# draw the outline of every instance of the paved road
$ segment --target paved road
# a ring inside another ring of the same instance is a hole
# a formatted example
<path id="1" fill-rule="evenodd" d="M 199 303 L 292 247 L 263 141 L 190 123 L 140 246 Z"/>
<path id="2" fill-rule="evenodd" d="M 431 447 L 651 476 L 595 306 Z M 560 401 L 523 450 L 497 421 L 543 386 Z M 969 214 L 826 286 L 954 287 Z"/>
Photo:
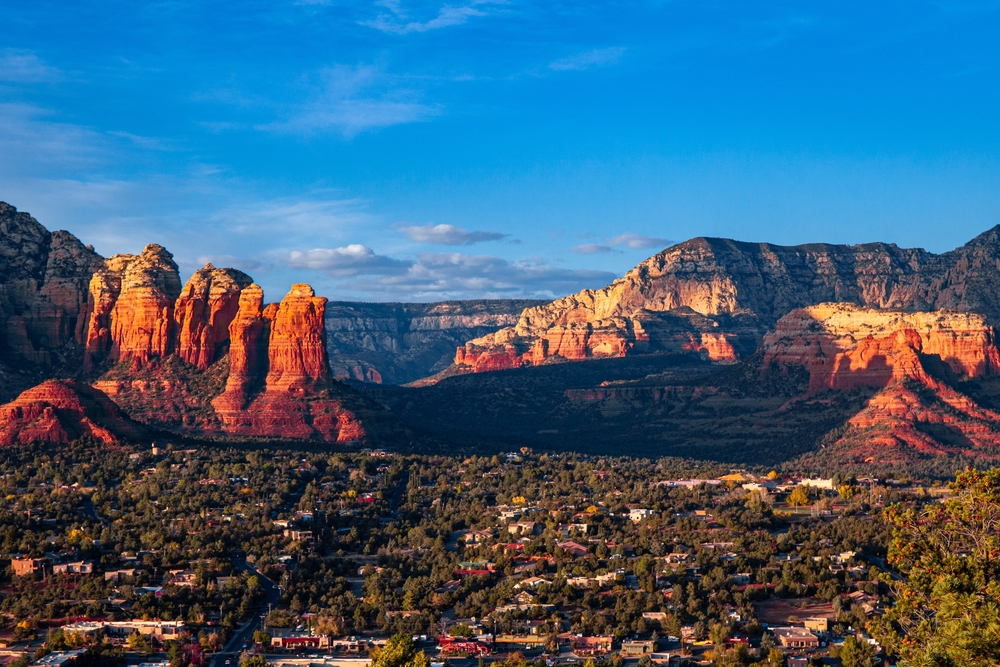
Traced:
<path id="1" fill-rule="evenodd" d="M 265 598 L 261 605 L 252 611 L 250 620 L 236 631 L 222 651 L 216 654 L 210 667 L 224 667 L 226 659 L 231 659 L 234 666 L 238 661 L 239 655 L 242 651 L 244 644 L 253 645 L 252 637 L 254 632 L 262 627 L 262 618 L 266 614 L 269 605 L 276 606 L 280 596 L 280 591 L 277 584 L 257 571 L 255 567 L 241 558 L 234 558 L 233 563 L 235 568 L 240 571 L 250 572 L 258 577 L 265 593 Z"/>

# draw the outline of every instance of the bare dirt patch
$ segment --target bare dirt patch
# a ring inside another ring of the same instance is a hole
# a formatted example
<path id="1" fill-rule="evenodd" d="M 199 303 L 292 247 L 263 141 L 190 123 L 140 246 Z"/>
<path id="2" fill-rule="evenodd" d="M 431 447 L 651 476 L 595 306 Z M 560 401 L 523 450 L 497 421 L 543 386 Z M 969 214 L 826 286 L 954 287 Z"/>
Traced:
<path id="1" fill-rule="evenodd" d="M 773 598 L 768 600 L 754 603 L 757 616 L 760 621 L 769 625 L 780 625 L 787 624 L 792 616 L 802 619 L 814 617 L 835 620 L 836 616 L 833 610 L 833 604 L 819 598 Z"/>

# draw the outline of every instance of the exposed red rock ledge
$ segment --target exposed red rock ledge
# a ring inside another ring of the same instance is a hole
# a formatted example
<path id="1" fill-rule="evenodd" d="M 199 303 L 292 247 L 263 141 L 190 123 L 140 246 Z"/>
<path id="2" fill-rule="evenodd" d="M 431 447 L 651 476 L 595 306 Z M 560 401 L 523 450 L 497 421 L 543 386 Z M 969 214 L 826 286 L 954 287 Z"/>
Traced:
<path id="1" fill-rule="evenodd" d="M 1000 353 L 997 349 L 994 330 L 980 314 L 946 310 L 910 313 L 878 310 L 840 303 L 828 303 L 794 310 L 779 320 L 773 332 L 766 335 L 762 346 L 765 367 L 773 364 L 806 366 L 810 373 L 810 393 L 831 389 L 848 389 L 859 386 L 883 387 L 905 378 L 914 379 L 927 386 L 938 386 L 925 369 L 925 362 L 937 358 L 958 376 L 977 377 L 1000 372 Z"/>
<path id="2" fill-rule="evenodd" d="M 103 393 L 91 387 L 70 381 L 49 380 L 22 393 L 15 400 L 0 407 L 0 446 L 37 441 L 56 443 L 67 443 L 83 436 L 93 437 L 107 444 L 116 443 L 123 439 L 136 440 L 144 435 L 144 429 L 132 421 Z"/>

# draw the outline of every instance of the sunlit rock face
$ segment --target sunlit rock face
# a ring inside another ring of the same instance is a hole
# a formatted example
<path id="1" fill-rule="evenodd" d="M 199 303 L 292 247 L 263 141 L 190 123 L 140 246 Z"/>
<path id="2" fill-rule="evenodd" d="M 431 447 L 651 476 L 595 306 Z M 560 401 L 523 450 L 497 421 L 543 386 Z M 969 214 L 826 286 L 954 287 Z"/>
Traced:
<path id="1" fill-rule="evenodd" d="M 700 237 L 661 251 L 603 289 L 585 291 L 523 310 L 517 324 L 469 341 L 455 356 L 456 367 L 470 371 L 499 369 L 564 360 L 579 360 L 681 349 L 717 361 L 729 362 L 750 355 L 780 318 L 795 309 L 832 301 L 868 307 L 909 312 L 948 309 L 980 312 L 991 322 L 1000 321 L 1000 236 L 996 227 L 956 250 L 936 256 L 921 249 L 903 249 L 891 244 L 781 246 Z M 669 316 L 684 315 L 685 322 Z"/>

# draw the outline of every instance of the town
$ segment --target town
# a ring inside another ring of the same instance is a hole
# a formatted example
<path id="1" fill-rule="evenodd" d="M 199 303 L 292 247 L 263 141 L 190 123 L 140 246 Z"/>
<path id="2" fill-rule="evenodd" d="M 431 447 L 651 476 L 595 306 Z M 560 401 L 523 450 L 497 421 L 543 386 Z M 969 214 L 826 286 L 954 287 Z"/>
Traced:
<path id="1" fill-rule="evenodd" d="M 407 636 L 435 662 L 642 664 L 810 665 L 853 655 L 876 657 L 880 646 L 862 630 L 889 594 L 886 554 L 892 530 L 879 514 L 888 502 L 930 503 L 948 493 L 941 481 L 860 479 L 840 474 L 818 478 L 764 470 L 731 470 L 717 464 L 523 452 L 470 458 L 407 456 L 376 450 L 332 453 L 172 447 L 134 448 L 76 444 L 61 447 L 34 445 L 2 451 L 4 505 L 0 518 L 5 573 L 0 600 L 2 655 L 14 667 L 125 663 L 179 667 L 241 663 L 367 665 L 392 636 Z"/>

